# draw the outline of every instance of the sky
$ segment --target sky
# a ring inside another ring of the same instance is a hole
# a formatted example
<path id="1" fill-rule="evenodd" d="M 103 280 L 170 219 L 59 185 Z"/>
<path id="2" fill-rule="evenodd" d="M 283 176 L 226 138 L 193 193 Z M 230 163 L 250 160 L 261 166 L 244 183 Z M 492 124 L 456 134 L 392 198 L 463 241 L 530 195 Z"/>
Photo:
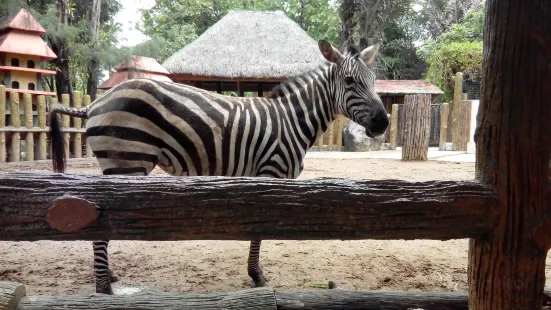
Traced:
<path id="1" fill-rule="evenodd" d="M 122 25 L 122 30 L 119 34 L 119 47 L 126 46 L 133 46 L 145 41 L 149 38 L 134 27 L 140 19 L 140 9 L 150 8 L 155 4 L 155 0 L 122 0 L 122 9 L 115 17 L 115 21 Z"/>

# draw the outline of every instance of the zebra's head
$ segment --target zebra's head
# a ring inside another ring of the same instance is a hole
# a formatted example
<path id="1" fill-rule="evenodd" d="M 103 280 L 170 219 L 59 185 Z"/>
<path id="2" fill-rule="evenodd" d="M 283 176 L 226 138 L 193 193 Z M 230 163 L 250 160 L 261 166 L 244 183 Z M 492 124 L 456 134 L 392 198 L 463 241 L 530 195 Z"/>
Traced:
<path id="1" fill-rule="evenodd" d="M 324 40 L 319 40 L 319 46 L 320 50 L 324 57 L 335 66 L 333 76 L 335 103 L 338 112 L 344 115 L 365 128 L 366 134 L 370 137 L 375 137 L 384 134 L 389 124 L 388 116 L 383 104 L 374 87 L 375 79 L 375 74 L 371 67 L 372 62 L 378 51 L 379 45 L 374 45 L 360 51 L 354 46 L 350 46 L 344 56 L 328 42 Z"/>

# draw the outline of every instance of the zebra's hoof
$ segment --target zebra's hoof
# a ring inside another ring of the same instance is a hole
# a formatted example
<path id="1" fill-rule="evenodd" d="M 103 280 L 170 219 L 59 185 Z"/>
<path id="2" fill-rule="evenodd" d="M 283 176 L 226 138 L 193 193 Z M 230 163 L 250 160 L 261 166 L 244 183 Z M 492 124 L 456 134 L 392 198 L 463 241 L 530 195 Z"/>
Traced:
<path id="1" fill-rule="evenodd" d="M 254 288 L 263 287 L 265 287 L 267 283 L 266 280 L 266 279 L 261 273 L 260 275 L 253 278 L 252 285 L 250 285 Z"/>
<path id="2" fill-rule="evenodd" d="M 111 271 L 110 272 L 110 279 L 111 283 L 113 283 L 118 282 L 120 278 L 117 276 Z"/>
<path id="3" fill-rule="evenodd" d="M 114 295 L 113 291 L 111 286 L 109 284 L 109 287 L 96 286 L 96 294 Z"/>

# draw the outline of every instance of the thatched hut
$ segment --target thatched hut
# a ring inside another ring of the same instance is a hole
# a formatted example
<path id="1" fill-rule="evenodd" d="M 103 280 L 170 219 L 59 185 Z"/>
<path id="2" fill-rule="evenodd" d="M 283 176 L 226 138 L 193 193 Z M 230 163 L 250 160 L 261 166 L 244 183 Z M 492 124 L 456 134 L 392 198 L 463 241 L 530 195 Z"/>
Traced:
<path id="1" fill-rule="evenodd" d="M 189 84 L 202 88 L 220 92 L 225 91 L 237 91 L 241 97 L 244 92 L 268 92 L 278 83 L 291 77 L 312 69 L 325 62 L 318 48 L 317 42 L 306 33 L 299 25 L 289 18 L 281 11 L 264 12 L 239 10 L 231 11 L 194 41 L 186 46 L 166 60 L 163 65 L 170 73 L 170 78 L 175 82 Z"/>

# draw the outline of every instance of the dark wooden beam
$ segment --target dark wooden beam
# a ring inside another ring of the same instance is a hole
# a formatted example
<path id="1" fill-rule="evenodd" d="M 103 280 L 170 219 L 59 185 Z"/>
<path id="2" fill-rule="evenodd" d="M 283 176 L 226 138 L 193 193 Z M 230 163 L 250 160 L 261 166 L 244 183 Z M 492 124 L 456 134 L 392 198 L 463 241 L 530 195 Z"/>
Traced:
<path id="1" fill-rule="evenodd" d="M 549 217 L 550 200 L 548 175 L 551 139 L 551 10 L 548 0 L 519 1 L 515 0 L 487 0 L 484 33 L 484 52 L 481 97 L 476 137 L 476 175 L 478 179 L 494 187 L 499 201 L 496 210 L 500 215 L 493 230 L 488 234 L 470 241 L 468 277 L 469 281 L 470 308 L 474 310 L 491 309 L 541 309 L 545 282 L 546 257 L 551 244 L 551 221 Z"/>
<path id="2" fill-rule="evenodd" d="M 446 292 L 442 293 L 422 292 L 394 292 L 372 291 L 354 291 L 346 290 L 333 289 L 329 290 L 275 291 L 275 298 L 278 310 L 333 309 L 360 310 L 378 310 L 382 309 L 389 310 L 421 309 L 440 310 L 468 310 L 468 297 L 467 293 L 461 292 Z"/>
<path id="3" fill-rule="evenodd" d="M 7 282 L 0 282 L 0 310 L 63 310 L 68 309 L 75 310 L 84 309 L 88 310 L 103 309 L 180 309 L 201 310 L 205 309 L 282 310 L 302 310 L 307 309 L 316 310 L 347 309 L 378 310 L 382 309 L 391 310 L 416 309 L 418 308 L 436 310 L 468 310 L 467 294 L 463 292 L 423 293 L 417 292 L 352 291 L 336 289 L 326 290 L 276 290 L 266 287 L 242 290 L 234 292 L 218 292 L 202 294 L 191 293 L 146 292 L 129 295 L 47 296 L 26 296 L 25 286 L 19 283 Z"/>
<path id="4" fill-rule="evenodd" d="M 489 188 L 474 181 L 441 181 L 411 182 L 399 180 L 355 180 L 337 179 L 283 180 L 263 178 L 201 177 L 171 177 L 161 176 L 135 177 L 41 173 L 20 173 L 0 174 L 0 240 L 23 241 L 46 240 L 257 240 L 358 239 L 431 239 L 444 240 L 480 236 L 490 230 L 495 222 L 495 196 Z M 88 214 L 85 218 L 74 220 L 73 227 L 90 222 L 90 203 L 98 207 L 97 221 L 69 234 L 51 226 L 72 228 L 64 214 L 50 209 L 73 207 L 68 213 Z M 47 217 L 48 212 L 58 214 L 57 218 Z"/>

